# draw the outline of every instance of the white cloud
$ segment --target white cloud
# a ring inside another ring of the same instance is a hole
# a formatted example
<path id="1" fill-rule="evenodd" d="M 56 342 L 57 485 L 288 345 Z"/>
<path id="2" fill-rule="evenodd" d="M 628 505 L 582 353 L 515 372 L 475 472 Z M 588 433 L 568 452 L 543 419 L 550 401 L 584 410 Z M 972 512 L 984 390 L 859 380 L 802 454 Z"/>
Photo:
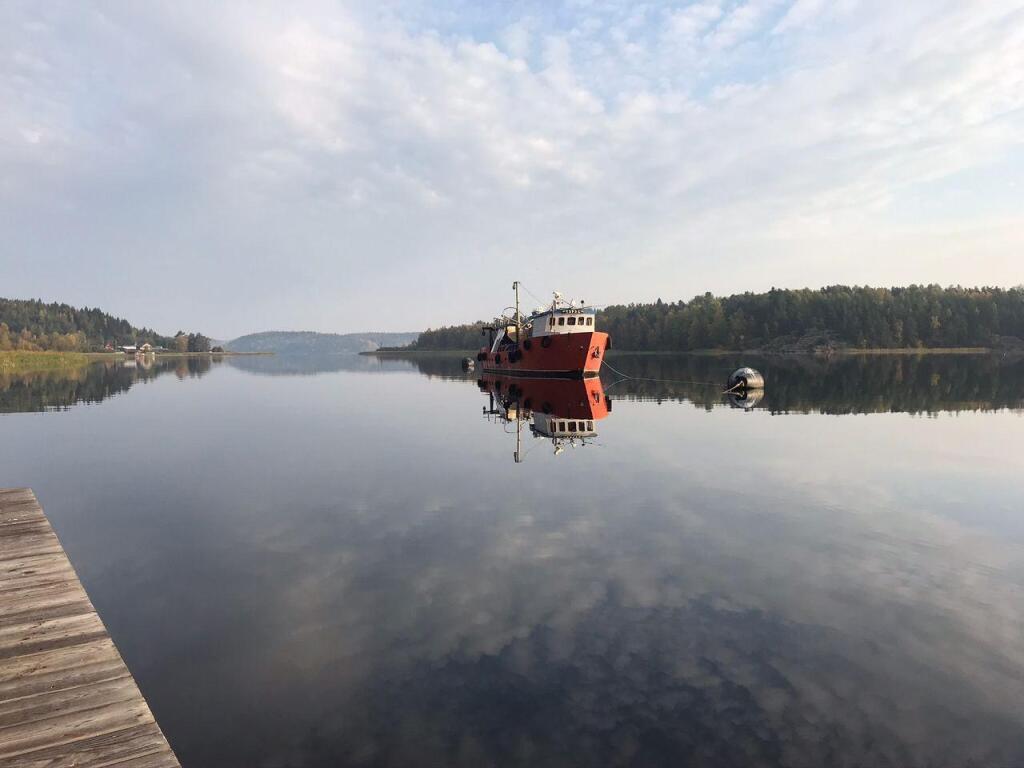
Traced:
<path id="1" fill-rule="evenodd" d="M 773 33 L 779 34 L 808 24 L 814 20 L 826 7 L 824 0 L 796 0 L 790 6 L 783 17 L 773 29 Z"/>
<path id="2" fill-rule="evenodd" d="M 224 312 L 210 300 L 208 325 L 234 324 L 242 303 L 261 302 L 292 327 L 326 316 L 334 329 L 354 329 L 373 305 L 365 284 L 380 284 L 379 264 L 397 268 L 406 280 L 385 286 L 410 309 L 393 324 L 412 327 L 485 314 L 495 299 L 483 275 L 466 275 L 466 262 L 483 256 L 512 258 L 522 279 L 543 289 L 555 283 L 607 302 L 651 298 L 656 283 L 627 263 L 645 264 L 679 295 L 821 281 L 894 281 L 888 252 L 837 260 L 851 242 L 890 233 L 915 255 L 920 281 L 1011 282 L 1004 253 L 979 237 L 977 258 L 962 262 L 924 257 L 945 221 L 906 221 L 907 202 L 916 191 L 968 170 L 1020 159 L 1024 98 L 1024 20 L 1015 2 L 916 3 L 708 2 L 668 8 L 596 3 L 556 9 L 541 4 L 487 23 L 483 9 L 469 21 L 444 9 L 395 5 L 380 11 L 334 4 L 201 6 L 7 6 L 1 39 L 0 209 L 8 226 L 25 221 L 0 253 L 0 265 L 11 266 L 28 250 L 41 256 L 9 290 L 104 304 L 104 290 L 75 272 L 93 250 L 129 264 L 143 250 L 162 265 L 167 222 L 194 216 L 194 227 L 173 232 L 175 257 L 199 260 L 218 277 L 247 271 L 238 306 Z M 300 299 L 279 297 L 280 274 L 296 263 L 339 296 L 336 309 L 307 311 Z M 409 280 L 474 297 L 469 305 L 447 308 L 414 305 Z M 799 253 L 811 242 L 821 245 L 817 269 L 778 255 L 788 244 Z M 762 255 L 758 268 L 735 276 L 728 262 L 741 254 Z M 176 324 L 177 320 L 142 314 L 139 322 Z M 977 215 L 958 231 L 984 230 Z M 924 234 L 915 247 L 905 236 L 916 229 Z M 983 210 L 984 189 L 971 210 Z"/>
<path id="3" fill-rule="evenodd" d="M 529 57 L 532 51 L 534 35 L 533 26 L 530 19 L 521 19 L 503 28 L 500 37 L 504 49 L 511 57 L 525 59 Z"/>

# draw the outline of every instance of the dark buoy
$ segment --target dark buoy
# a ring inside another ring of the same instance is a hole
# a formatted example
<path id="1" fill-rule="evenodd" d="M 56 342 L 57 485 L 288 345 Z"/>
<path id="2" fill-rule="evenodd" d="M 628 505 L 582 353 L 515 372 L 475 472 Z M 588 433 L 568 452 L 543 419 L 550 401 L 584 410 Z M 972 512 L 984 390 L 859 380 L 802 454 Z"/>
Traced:
<path id="1" fill-rule="evenodd" d="M 729 377 L 727 383 L 727 391 L 740 390 L 764 389 L 764 380 L 762 375 L 754 369 L 749 367 L 742 367 L 733 372 Z"/>

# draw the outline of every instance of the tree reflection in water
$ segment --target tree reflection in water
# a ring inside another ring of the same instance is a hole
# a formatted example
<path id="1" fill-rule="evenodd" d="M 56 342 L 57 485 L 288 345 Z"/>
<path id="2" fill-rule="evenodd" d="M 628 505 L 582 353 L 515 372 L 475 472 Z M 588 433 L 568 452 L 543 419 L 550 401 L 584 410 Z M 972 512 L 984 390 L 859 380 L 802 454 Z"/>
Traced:
<path id="1" fill-rule="evenodd" d="M 741 365 L 751 365 L 766 376 L 764 395 L 733 403 L 744 408 L 757 407 L 775 413 L 808 413 L 841 414 L 895 412 L 930 414 L 946 411 L 983 411 L 1024 408 L 1024 357 L 989 355 L 845 355 L 828 358 L 806 356 L 706 355 L 642 355 L 623 353 L 613 357 L 615 367 L 633 378 L 625 379 L 603 371 L 601 377 L 608 394 L 614 399 L 688 402 L 706 409 L 728 403 L 722 392 L 727 375 Z M 408 363 L 427 375 L 475 381 L 475 377 L 462 372 L 455 358 L 410 358 Z"/>
<path id="2" fill-rule="evenodd" d="M 154 357 L 88 364 L 79 368 L 16 374 L 0 374 L 0 413 L 35 412 L 51 410 L 64 410 L 81 403 L 96 403 L 128 390 L 137 383 L 143 383 L 172 372 L 180 379 L 200 377 L 207 373 L 219 359 L 205 356 L 201 357 Z"/>

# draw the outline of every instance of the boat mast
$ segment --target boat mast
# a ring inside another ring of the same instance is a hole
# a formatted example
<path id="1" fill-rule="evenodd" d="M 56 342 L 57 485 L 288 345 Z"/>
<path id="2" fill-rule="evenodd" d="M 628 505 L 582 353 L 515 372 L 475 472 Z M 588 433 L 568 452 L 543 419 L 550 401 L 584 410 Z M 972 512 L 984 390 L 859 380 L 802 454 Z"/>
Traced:
<path id="1" fill-rule="evenodd" d="M 521 341 L 522 331 L 522 325 L 519 304 L 519 281 L 513 281 L 513 287 L 515 294 L 515 313 L 514 318 L 516 326 L 516 340 L 517 346 Z M 518 464 L 522 462 L 521 447 L 521 442 L 522 422 L 519 411 L 519 403 L 517 403 L 516 424 L 516 449 L 514 453 L 514 462 Z"/>
<path id="2" fill-rule="evenodd" d="M 521 326 L 521 322 L 519 306 L 519 281 L 513 281 L 513 287 L 515 294 L 515 314 L 514 319 L 517 329 L 517 342 L 518 340 L 519 330 Z"/>

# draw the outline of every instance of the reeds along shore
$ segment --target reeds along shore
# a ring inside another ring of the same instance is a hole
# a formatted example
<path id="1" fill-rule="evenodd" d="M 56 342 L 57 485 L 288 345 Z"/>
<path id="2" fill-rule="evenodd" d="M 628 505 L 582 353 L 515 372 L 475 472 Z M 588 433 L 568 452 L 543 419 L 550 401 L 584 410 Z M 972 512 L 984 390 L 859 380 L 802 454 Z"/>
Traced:
<path id="1" fill-rule="evenodd" d="M 71 369 L 83 366 L 90 362 L 90 355 L 81 352 L 21 351 L 0 351 L 0 373 L 23 373 L 56 370 Z M 102 357 L 113 357 L 113 355 L 102 355 Z"/>
<path id="2" fill-rule="evenodd" d="M 131 355 L 115 352 L 69 352 L 47 351 L 0 351 L 0 374 L 13 374 L 68 370 L 79 368 L 93 362 L 106 361 L 112 362 L 125 359 L 131 359 Z M 268 353 L 199 352 L 162 352 L 155 355 L 157 359 L 194 357 L 215 358 L 245 354 L 273 354 Z"/>

